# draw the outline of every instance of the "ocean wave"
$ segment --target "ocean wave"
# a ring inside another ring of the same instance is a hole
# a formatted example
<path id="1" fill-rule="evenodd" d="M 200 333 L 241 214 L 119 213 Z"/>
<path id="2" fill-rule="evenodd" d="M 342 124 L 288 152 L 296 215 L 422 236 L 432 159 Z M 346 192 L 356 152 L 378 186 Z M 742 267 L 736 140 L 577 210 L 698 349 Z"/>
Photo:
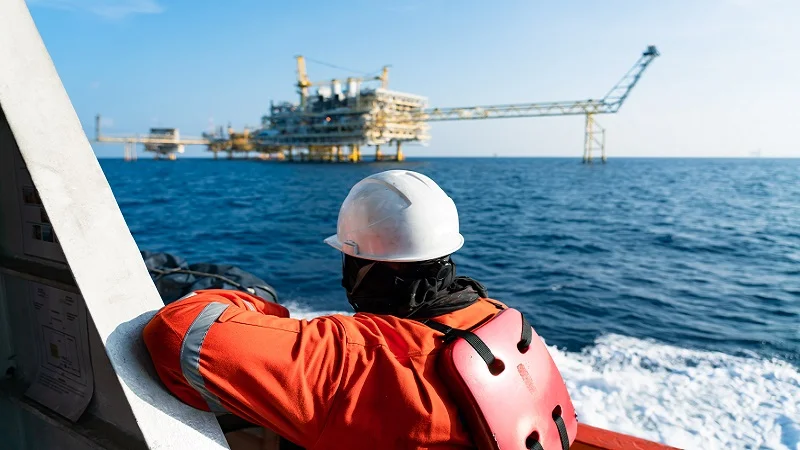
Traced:
<path id="1" fill-rule="evenodd" d="M 552 346 L 547 346 L 565 379 L 581 422 L 682 448 L 727 449 L 766 448 L 780 450 L 800 450 L 800 370 L 788 363 L 778 359 L 733 356 L 722 353 L 687 349 L 647 340 L 613 334 L 602 336 L 581 352 L 567 352 Z M 306 319 L 331 314 L 350 314 L 342 311 L 318 311 L 296 302 L 287 303 L 293 317 Z"/>
<path id="2" fill-rule="evenodd" d="M 551 353 L 566 380 L 581 421 L 598 426 L 683 448 L 730 449 L 745 448 L 800 449 L 800 371 L 785 361 L 733 356 L 721 353 L 686 349 L 641 339 L 612 334 L 599 337 L 594 344 L 580 353 L 566 352 L 550 347 Z"/>

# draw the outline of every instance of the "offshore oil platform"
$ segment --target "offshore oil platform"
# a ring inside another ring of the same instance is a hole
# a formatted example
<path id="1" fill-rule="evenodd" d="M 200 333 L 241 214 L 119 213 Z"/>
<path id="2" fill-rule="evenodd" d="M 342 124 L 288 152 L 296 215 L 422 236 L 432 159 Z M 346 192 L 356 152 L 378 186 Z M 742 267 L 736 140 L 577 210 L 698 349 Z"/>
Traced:
<path id="1" fill-rule="evenodd" d="M 430 140 L 429 122 L 442 121 L 577 115 L 585 115 L 583 162 L 591 163 L 598 152 L 602 162 L 606 162 L 605 129 L 597 123 L 595 115 L 617 113 L 649 65 L 660 54 L 655 46 L 649 46 L 629 71 L 600 99 L 463 107 L 429 108 L 427 97 L 388 89 L 389 74 L 388 65 L 376 76 L 328 80 L 312 83 L 307 76 L 305 57 L 296 56 L 299 102 L 271 103 L 269 114 L 262 117 L 260 129 L 251 130 L 219 129 L 196 138 L 181 138 L 178 128 L 153 128 L 147 136 L 112 137 L 101 134 L 101 117 L 97 115 L 95 141 L 125 143 L 125 160 L 136 159 L 136 145 L 141 144 L 157 158 L 175 159 L 186 145 L 205 145 L 217 159 L 220 152 L 227 153 L 228 159 L 239 153 L 247 157 L 254 151 L 260 158 L 295 161 L 358 162 L 364 159 L 363 150 L 374 147 L 374 160 L 402 161 L 404 143 L 425 144 Z M 309 91 L 316 86 L 315 94 Z"/>

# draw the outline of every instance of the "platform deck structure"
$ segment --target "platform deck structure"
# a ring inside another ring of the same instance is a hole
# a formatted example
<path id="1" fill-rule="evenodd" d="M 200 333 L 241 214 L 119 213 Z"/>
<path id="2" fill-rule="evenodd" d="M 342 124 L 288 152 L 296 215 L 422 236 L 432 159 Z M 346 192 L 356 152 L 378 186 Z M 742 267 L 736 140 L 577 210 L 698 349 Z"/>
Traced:
<path id="1" fill-rule="evenodd" d="M 596 115 L 617 113 L 647 68 L 659 54 L 655 46 L 649 46 L 629 71 L 600 99 L 443 108 L 428 108 L 426 97 L 388 90 L 388 70 L 384 68 L 383 75 L 366 81 L 381 81 L 382 86 L 374 89 L 361 89 L 362 79 L 348 79 L 344 92 L 340 80 L 332 80 L 328 83 L 310 83 L 305 73 L 305 63 L 302 56 L 298 56 L 298 91 L 301 100 L 297 104 L 286 102 L 271 106 L 269 115 L 262 117 L 262 128 L 254 133 L 257 150 L 267 153 L 283 153 L 287 159 L 294 160 L 297 150 L 305 150 L 299 155 L 302 160 L 325 161 L 361 161 L 363 146 L 375 147 L 375 160 L 386 159 L 380 147 L 387 144 L 397 147 L 396 154 L 389 159 L 403 160 L 402 144 L 425 144 L 430 140 L 429 122 L 534 117 L 584 115 L 585 119 L 583 163 L 594 162 L 594 155 L 599 153 L 601 163 L 606 163 L 605 129 L 596 122 Z M 307 89 L 312 86 L 319 86 L 316 95 L 310 97 Z"/>

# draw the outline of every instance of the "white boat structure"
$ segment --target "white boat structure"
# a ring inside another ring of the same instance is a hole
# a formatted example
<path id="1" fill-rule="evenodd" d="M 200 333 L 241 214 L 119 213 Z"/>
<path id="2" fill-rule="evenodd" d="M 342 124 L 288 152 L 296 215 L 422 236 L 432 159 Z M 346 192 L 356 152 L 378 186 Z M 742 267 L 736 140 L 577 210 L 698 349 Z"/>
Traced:
<path id="1" fill-rule="evenodd" d="M 187 407 L 168 393 L 155 378 L 139 335 L 148 318 L 163 305 L 67 94 L 23 0 L 4 0 L 0 6 L 0 213 L 0 373 L 4 374 L 0 391 L 0 433 L 3 449 L 224 449 L 229 447 L 214 415 Z"/>

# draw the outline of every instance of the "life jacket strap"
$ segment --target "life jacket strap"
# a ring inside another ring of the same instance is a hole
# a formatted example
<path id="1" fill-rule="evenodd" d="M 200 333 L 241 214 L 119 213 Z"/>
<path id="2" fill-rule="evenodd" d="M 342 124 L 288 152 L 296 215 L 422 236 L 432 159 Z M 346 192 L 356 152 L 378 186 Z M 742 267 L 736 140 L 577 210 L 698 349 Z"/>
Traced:
<path id="1" fill-rule="evenodd" d="M 522 318 L 522 326 L 520 342 L 518 344 L 518 348 L 521 350 L 527 349 L 531 345 L 532 341 L 532 327 L 523 314 L 521 314 Z"/>
<path id="2" fill-rule="evenodd" d="M 560 414 L 560 406 L 553 415 L 553 421 L 555 422 L 559 435 L 562 450 L 568 450 L 570 445 L 569 440 L 568 434 L 565 423 L 563 419 Z M 544 450 L 542 444 L 538 440 L 532 442 L 528 448 L 530 450 Z"/>
<path id="3" fill-rule="evenodd" d="M 557 427 L 561 441 L 561 445 L 563 450 L 568 450 L 570 445 L 567 431 L 565 423 L 562 417 L 559 415 L 554 417 L 554 421 Z"/>
<path id="4" fill-rule="evenodd" d="M 429 327 L 444 334 L 443 339 L 445 343 L 449 343 L 458 338 L 463 338 L 479 355 L 490 369 L 492 368 L 496 358 L 492 352 L 482 339 L 470 331 L 451 327 L 431 319 L 428 319 L 421 322 Z M 532 344 L 532 327 L 521 313 L 522 321 L 522 327 L 520 339 L 517 346 L 520 351 L 527 349 Z"/>
<path id="5" fill-rule="evenodd" d="M 444 334 L 444 342 L 447 343 L 451 342 L 457 338 L 462 338 L 470 344 L 490 368 L 495 362 L 496 358 L 492 352 L 484 342 L 476 335 L 470 331 L 450 327 L 439 322 L 429 319 L 422 322 L 431 328 Z"/>

